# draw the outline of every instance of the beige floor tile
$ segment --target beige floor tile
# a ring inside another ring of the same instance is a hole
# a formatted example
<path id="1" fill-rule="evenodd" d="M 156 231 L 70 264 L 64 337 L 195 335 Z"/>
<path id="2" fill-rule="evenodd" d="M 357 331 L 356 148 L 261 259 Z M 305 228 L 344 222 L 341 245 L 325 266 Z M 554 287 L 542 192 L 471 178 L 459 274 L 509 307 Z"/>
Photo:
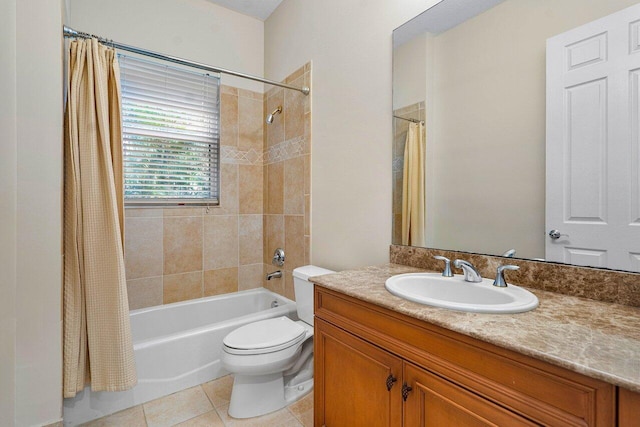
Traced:
<path id="1" fill-rule="evenodd" d="M 216 409 L 223 407 L 228 406 L 230 399 L 233 382 L 233 376 L 228 375 L 201 385 L 209 399 Z"/>
<path id="2" fill-rule="evenodd" d="M 224 423 L 216 411 L 213 410 L 209 412 L 186 421 L 176 425 L 175 427 L 225 427 Z"/>
<path id="3" fill-rule="evenodd" d="M 86 427 L 119 427 L 123 426 L 132 427 L 146 427 L 147 425 L 142 405 L 137 406 L 133 407 L 99 419 L 98 419 L 82 425 Z"/>
<path id="4" fill-rule="evenodd" d="M 234 419 L 228 415 L 229 400 L 233 383 L 233 377 L 229 375 L 202 385 L 173 394 L 92 422 L 86 425 L 92 427 L 109 427 L 113 426 L 142 427 L 148 426 L 205 427 L 313 427 L 313 392 L 284 409 L 258 417 L 247 419 Z M 211 403 L 216 407 L 215 411 Z"/>
<path id="5" fill-rule="evenodd" d="M 313 427 L 313 418 L 314 398 L 313 391 L 298 401 L 288 406 L 289 411 L 291 412 L 304 427 Z"/>
<path id="6" fill-rule="evenodd" d="M 189 420 L 212 410 L 213 406 L 200 386 L 181 391 L 165 397 L 154 400 L 143 405 L 147 421 L 148 427 L 169 427 L 184 421 Z"/>
<path id="7" fill-rule="evenodd" d="M 227 414 L 228 406 L 217 409 L 219 414 L 227 427 L 300 427 L 302 426 L 289 410 L 286 408 L 259 417 L 244 419 L 234 419 Z"/>

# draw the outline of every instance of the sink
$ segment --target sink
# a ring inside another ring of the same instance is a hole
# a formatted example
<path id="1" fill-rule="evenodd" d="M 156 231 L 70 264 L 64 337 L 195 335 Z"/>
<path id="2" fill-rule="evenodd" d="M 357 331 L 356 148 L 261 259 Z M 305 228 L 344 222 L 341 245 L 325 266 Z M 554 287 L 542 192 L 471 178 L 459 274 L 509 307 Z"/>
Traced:
<path id="1" fill-rule="evenodd" d="M 517 313 L 529 311 L 538 306 L 538 298 L 530 292 L 520 287 L 513 285 L 509 285 L 505 288 L 493 286 L 493 280 L 484 278 L 481 282 L 473 283 L 464 281 L 463 276 L 445 277 L 438 273 L 410 273 L 393 276 L 385 282 L 386 289 L 391 293 L 399 297 L 422 304 L 461 311 L 481 313 Z"/>

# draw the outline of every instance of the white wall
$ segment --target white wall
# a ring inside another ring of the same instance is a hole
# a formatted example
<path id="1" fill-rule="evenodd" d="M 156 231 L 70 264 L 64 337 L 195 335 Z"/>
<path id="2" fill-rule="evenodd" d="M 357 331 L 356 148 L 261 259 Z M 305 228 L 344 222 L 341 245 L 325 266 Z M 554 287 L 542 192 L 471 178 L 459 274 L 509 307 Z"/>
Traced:
<path id="1" fill-rule="evenodd" d="M 62 115 L 61 2 L 45 0 L 9 0 L 1 4 L 0 55 L 3 66 L 0 87 L 3 101 L 0 106 L 0 200 L 0 269 L 2 273 L 0 307 L 0 426 L 29 426 L 53 423 L 61 420 L 61 221 Z"/>
<path id="2" fill-rule="evenodd" d="M 264 71 L 264 23 L 259 20 L 216 5 L 206 0 L 71 0 L 69 24 L 73 29 L 112 39 L 118 42 L 215 66 L 255 75 L 262 76 Z M 244 79 L 240 79 L 223 75 L 222 83 L 259 92 L 263 92 L 263 84 Z"/>
<path id="3" fill-rule="evenodd" d="M 0 91 L 2 98 L 0 105 L 0 174 L 0 235 L 0 270 L 2 274 L 0 281 L 0 350 L 0 426 L 12 426 L 15 418 L 15 338 L 16 326 L 15 307 L 16 285 L 16 253 L 17 236 L 16 232 L 17 194 L 17 148 L 16 125 L 16 89 L 15 85 L 16 71 L 15 51 L 16 47 L 16 0 L 0 2 L 0 75 Z"/>
<path id="4" fill-rule="evenodd" d="M 320 1 L 285 0 L 265 23 L 265 74 L 279 80 L 306 62 L 312 59 L 312 263 L 326 267 L 340 269 L 387 262 L 391 233 L 392 76 L 392 30 L 438 1 L 434 0 L 404 0 L 400 1 L 378 0 L 324 0 Z"/>
<path id="5" fill-rule="evenodd" d="M 403 44 L 393 49 L 393 110 L 417 103 L 426 101 L 427 76 L 427 34 L 424 33 Z"/>

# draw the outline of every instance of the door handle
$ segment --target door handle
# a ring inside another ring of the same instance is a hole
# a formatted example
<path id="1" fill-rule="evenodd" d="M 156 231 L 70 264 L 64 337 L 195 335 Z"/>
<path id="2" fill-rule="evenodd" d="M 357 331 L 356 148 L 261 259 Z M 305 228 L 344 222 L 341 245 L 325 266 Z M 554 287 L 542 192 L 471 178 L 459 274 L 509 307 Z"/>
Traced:
<path id="1" fill-rule="evenodd" d="M 559 230 L 555 229 L 551 229 L 548 234 L 551 238 L 551 239 L 556 240 L 560 238 L 562 236 L 569 237 L 569 235 L 567 234 L 562 234 Z"/>
<path id="2" fill-rule="evenodd" d="M 412 387 L 408 386 L 407 383 L 404 383 L 402 389 L 402 393 L 403 401 L 406 401 L 410 392 L 412 391 Z"/>
<path id="3" fill-rule="evenodd" d="M 394 377 L 393 374 L 390 374 L 387 379 L 386 382 L 386 386 L 388 391 L 390 391 L 393 386 L 396 381 L 397 383 L 397 378 Z"/>

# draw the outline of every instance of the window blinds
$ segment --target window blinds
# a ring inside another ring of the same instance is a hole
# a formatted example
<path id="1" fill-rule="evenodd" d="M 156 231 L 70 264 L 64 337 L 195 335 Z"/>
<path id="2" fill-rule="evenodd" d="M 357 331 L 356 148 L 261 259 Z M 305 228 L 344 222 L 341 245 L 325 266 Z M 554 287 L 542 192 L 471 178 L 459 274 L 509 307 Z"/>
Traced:
<path id="1" fill-rule="evenodd" d="M 220 127 L 219 76 L 206 75 L 141 59 L 131 56 L 119 55 L 121 73 L 123 149 L 125 201 L 128 205 L 163 205 L 200 204 L 215 205 L 219 203 L 219 131 Z"/>

